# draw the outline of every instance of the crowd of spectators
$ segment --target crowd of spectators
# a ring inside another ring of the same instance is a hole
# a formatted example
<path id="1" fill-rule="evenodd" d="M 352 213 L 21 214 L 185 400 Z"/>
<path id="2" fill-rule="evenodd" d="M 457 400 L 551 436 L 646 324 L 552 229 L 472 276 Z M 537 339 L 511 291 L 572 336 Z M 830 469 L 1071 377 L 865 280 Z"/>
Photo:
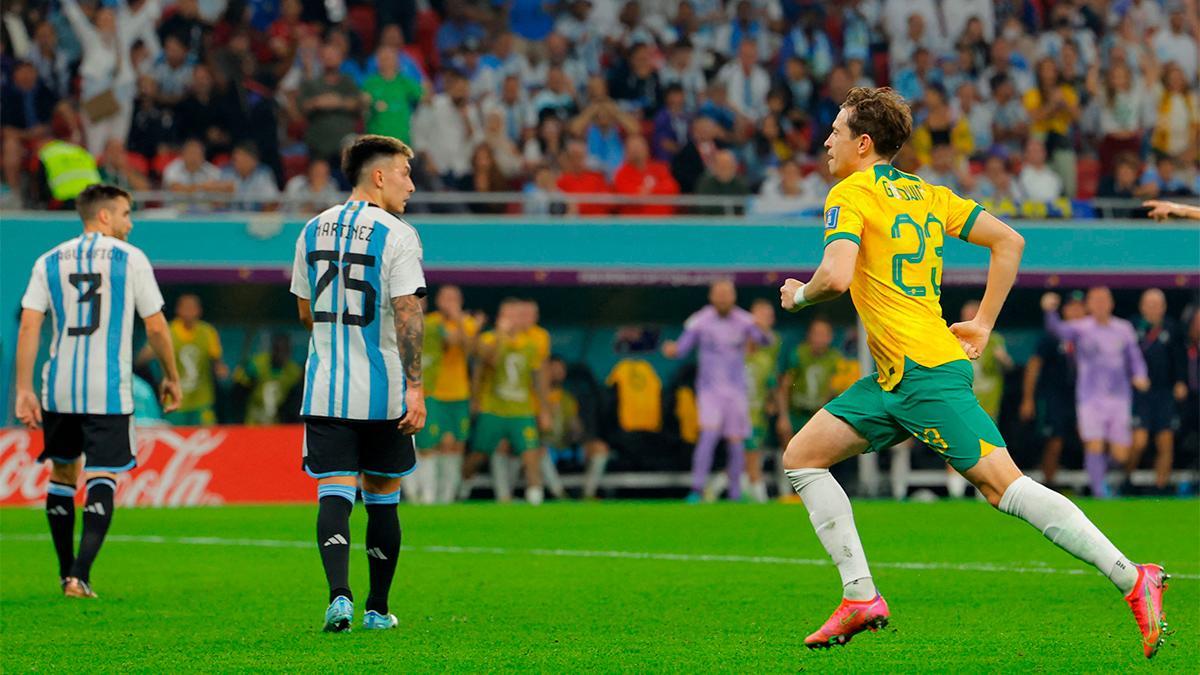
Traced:
<path id="1" fill-rule="evenodd" d="M 0 29 L 4 204 L 54 206 L 39 149 L 52 138 L 84 146 L 106 180 L 135 189 L 233 193 L 235 206 L 259 208 L 310 197 L 316 204 L 346 187 L 336 159 L 347 138 L 362 131 L 396 136 L 415 148 L 418 189 L 527 193 L 522 204 L 480 203 L 439 207 L 491 212 L 670 214 L 674 205 L 563 204 L 555 195 L 568 192 L 656 195 L 690 194 L 744 197 L 756 212 L 785 213 L 819 209 L 830 184 L 821 146 L 850 87 L 892 85 L 914 105 L 914 135 L 894 163 L 974 197 L 1001 211 L 1021 213 L 1021 205 L 1081 198 L 1183 196 L 1200 192 L 1200 113 L 1197 3 L 1178 0 L 423 0 L 380 4 L 347 0 L 14 0 L 5 4 Z"/>

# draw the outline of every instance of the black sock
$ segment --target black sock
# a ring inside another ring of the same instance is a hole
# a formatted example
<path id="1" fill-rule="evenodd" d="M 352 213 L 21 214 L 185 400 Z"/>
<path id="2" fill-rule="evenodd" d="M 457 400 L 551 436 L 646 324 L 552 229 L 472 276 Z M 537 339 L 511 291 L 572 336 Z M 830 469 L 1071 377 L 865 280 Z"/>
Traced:
<path id="1" fill-rule="evenodd" d="M 59 563 L 59 577 L 70 576 L 74 558 L 75 497 L 76 491 L 75 486 L 50 480 L 46 500 L 46 513 L 52 540 Z"/>
<path id="2" fill-rule="evenodd" d="M 114 496 L 115 484 L 114 479 L 99 477 L 88 480 L 84 511 L 82 518 L 83 526 L 78 555 L 74 561 L 70 575 L 86 582 L 90 581 L 90 570 L 101 547 L 112 520 L 114 508 Z"/>
<path id="3" fill-rule="evenodd" d="M 366 610 L 373 610 L 385 616 L 388 612 L 388 598 L 396 567 L 401 544 L 401 529 L 397 509 L 397 503 L 373 503 L 367 502 L 366 507 L 368 518 L 366 540 L 370 580 L 370 592 L 365 605 Z M 370 498 L 364 493 L 364 500 Z"/>
<path id="4" fill-rule="evenodd" d="M 353 506 L 353 494 L 348 498 L 342 494 L 327 493 L 321 494 L 326 486 L 319 486 L 320 499 L 317 520 L 317 542 L 330 591 L 330 603 L 338 596 L 354 599 L 348 586 L 350 542 L 349 519 Z"/>

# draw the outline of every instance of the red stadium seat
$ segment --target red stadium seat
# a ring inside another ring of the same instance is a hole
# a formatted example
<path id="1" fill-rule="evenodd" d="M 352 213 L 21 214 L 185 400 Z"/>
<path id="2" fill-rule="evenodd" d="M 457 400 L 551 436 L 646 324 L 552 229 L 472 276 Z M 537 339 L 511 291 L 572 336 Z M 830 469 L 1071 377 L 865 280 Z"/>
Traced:
<path id="1" fill-rule="evenodd" d="M 1077 161 L 1077 191 L 1076 198 L 1081 199 L 1091 199 L 1097 195 L 1101 176 L 1101 166 L 1098 159 L 1090 157 L 1083 157 Z"/>
<path id="2" fill-rule="evenodd" d="M 130 169 L 145 175 L 149 175 L 151 166 L 149 160 L 144 156 L 135 152 L 126 152 L 126 160 Z"/>
<path id="3" fill-rule="evenodd" d="M 296 176 L 304 174 L 308 167 L 310 158 L 305 154 L 291 154 L 282 156 L 282 162 L 285 182 Z"/>
<path id="4" fill-rule="evenodd" d="M 375 49 L 377 36 L 376 13 L 373 6 L 369 5 L 359 5 L 349 8 L 347 23 L 360 39 L 365 53 L 373 53 Z"/>
<path id="5" fill-rule="evenodd" d="M 424 60 L 430 69 L 437 70 L 440 66 L 440 60 L 436 47 L 436 34 L 440 26 L 440 19 L 431 9 L 418 13 L 416 20 L 417 39 L 415 42 L 424 56 Z"/>
<path id="6" fill-rule="evenodd" d="M 166 166 L 179 157 L 179 153 L 167 151 L 168 152 L 161 152 L 152 159 L 151 164 L 152 171 L 156 175 L 161 176 L 165 170 Z"/>

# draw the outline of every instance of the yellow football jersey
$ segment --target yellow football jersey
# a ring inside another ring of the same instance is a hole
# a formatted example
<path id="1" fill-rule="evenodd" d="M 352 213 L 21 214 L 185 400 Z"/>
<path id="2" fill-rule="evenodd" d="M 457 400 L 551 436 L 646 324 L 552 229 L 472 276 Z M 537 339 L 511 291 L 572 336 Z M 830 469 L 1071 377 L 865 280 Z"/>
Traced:
<path id="1" fill-rule="evenodd" d="M 866 328 L 869 349 L 878 367 L 878 381 L 884 390 L 892 390 L 903 377 L 906 357 L 919 365 L 932 368 L 967 356 L 943 319 L 940 304 L 944 240 L 949 235 L 966 240 L 982 207 L 972 200 L 961 198 L 945 187 L 930 185 L 915 175 L 904 173 L 889 165 L 877 165 L 847 177 L 832 188 L 825 205 L 825 245 L 840 239 L 850 239 L 860 246 L 850 290 L 853 302 Z"/>
<path id="2" fill-rule="evenodd" d="M 444 344 L 445 336 L 449 323 L 440 312 L 432 312 L 426 316 L 425 331 L 436 332 L 438 339 L 443 340 L 443 349 L 438 363 L 435 381 L 431 389 L 426 392 L 428 396 L 441 401 L 463 401 L 469 398 L 469 377 L 466 351 L 462 345 L 449 346 Z M 459 323 L 458 329 L 463 333 L 465 338 L 470 339 L 477 335 L 479 326 L 473 317 L 464 315 Z"/>

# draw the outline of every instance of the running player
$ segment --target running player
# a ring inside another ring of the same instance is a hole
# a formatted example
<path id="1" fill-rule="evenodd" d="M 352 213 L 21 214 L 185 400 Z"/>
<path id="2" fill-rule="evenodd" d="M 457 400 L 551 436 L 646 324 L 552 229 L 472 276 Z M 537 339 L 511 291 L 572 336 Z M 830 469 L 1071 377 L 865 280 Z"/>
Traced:
<path id="1" fill-rule="evenodd" d="M 747 387 L 751 425 L 751 434 L 746 443 L 746 466 L 751 498 L 758 503 L 765 503 L 768 499 L 766 483 L 763 474 L 763 453 L 772 448 L 779 447 L 772 440 L 773 434 L 768 420 L 776 411 L 774 395 L 777 385 L 777 374 L 781 342 L 780 337 L 773 329 L 776 320 L 774 304 L 760 297 L 751 304 L 751 313 L 755 323 L 768 340 L 768 346 L 750 345 L 746 358 Z"/>
<path id="2" fill-rule="evenodd" d="M 52 462 L 45 509 L 59 565 L 60 587 L 68 598 L 95 598 L 89 574 L 113 517 L 117 474 L 131 470 L 136 464 L 134 439 L 131 346 L 135 310 L 144 322 L 149 345 L 158 358 L 165 375 L 159 392 L 165 412 L 177 408 L 181 393 L 169 328 L 162 312 L 164 303 L 149 262 L 142 251 L 126 242 L 132 227 L 130 194 L 115 186 L 90 185 L 75 200 L 83 224 L 84 234 L 61 244 L 37 259 L 22 304 L 16 363 L 16 417 L 30 428 L 44 427 L 44 449 L 38 460 Z M 43 368 L 41 398 L 33 391 L 33 370 L 38 351 L 42 323 L 49 312 L 54 325 L 49 358 Z M 86 490 L 82 533 L 77 557 L 74 551 L 75 496 L 83 455 Z"/>
<path id="3" fill-rule="evenodd" d="M 367 516 L 365 543 L 371 583 L 362 625 L 368 629 L 388 629 L 397 626 L 397 617 L 388 613 L 388 597 L 402 540 L 397 510 L 401 477 L 413 471 L 416 459 L 411 435 L 423 429 L 426 414 L 422 386 L 423 315 L 420 300 L 425 294 L 421 241 L 415 229 L 391 213 L 402 213 L 414 189 L 409 162 L 414 155 L 408 145 L 389 137 L 365 134 L 343 152 L 343 171 L 354 187 L 348 201 L 328 209 L 306 224 L 297 240 L 291 290 L 296 295 L 300 320 L 311 330 L 302 409 L 305 425 L 303 469 L 318 481 L 317 544 L 328 583 L 330 604 L 325 614 L 325 631 L 348 632 L 355 610 L 349 582 L 350 517 L 360 477 Z"/>
<path id="4" fill-rule="evenodd" d="M 473 378 L 472 395 L 477 397 L 476 407 L 479 411 L 472 439 L 473 449 L 464 466 L 464 480 L 472 477 L 486 458 L 492 457 L 491 470 L 497 500 L 503 502 L 511 500 L 511 485 L 506 462 L 501 456 L 506 452 L 519 454 L 526 473 L 526 500 L 533 505 L 540 505 L 544 497 L 542 485 L 539 428 L 548 429 L 549 425 L 546 403 L 545 378 L 541 376 L 540 357 L 541 353 L 536 343 L 522 332 L 519 300 L 505 299 L 498 310 L 494 330 L 483 333 L 479 340 L 479 363 Z"/>
<path id="5" fill-rule="evenodd" d="M 1017 273 L 1024 246 L 1024 238 L 976 204 L 896 169 L 890 162 L 911 134 L 912 120 L 908 104 L 892 89 L 850 89 L 825 144 L 830 172 L 841 180 L 826 197 L 823 260 L 807 284 L 789 278 L 780 289 L 783 308 L 792 311 L 837 298 L 849 289 L 867 333 L 868 345 L 879 372 L 862 379 L 816 414 L 792 439 L 783 457 L 788 477 L 809 511 L 812 526 L 841 574 L 845 598 L 830 619 L 804 641 L 810 649 L 846 643 L 859 632 L 887 625 L 890 609 L 875 588 L 846 494 L 828 470 L 831 465 L 864 452 L 890 447 L 902 438 L 915 437 L 936 450 L 982 492 L 992 506 L 1029 522 L 1061 548 L 1098 568 L 1125 594 L 1142 634 L 1145 656 L 1152 657 L 1161 645 L 1164 574 L 1160 565 L 1134 565 L 1066 498 L 1023 475 L 1008 454 L 1003 438 L 972 394 L 970 358 L 980 357 Z M 943 245 L 949 235 L 991 249 L 987 286 L 975 319 L 946 327 L 940 308 Z"/>
<path id="6" fill-rule="evenodd" d="M 687 498 L 688 503 L 700 503 L 718 443 L 725 439 L 728 456 L 727 469 L 730 500 L 739 500 L 741 495 L 741 476 L 745 462 L 744 444 L 751 431 L 746 385 L 745 355 L 751 341 L 765 347 L 769 340 L 755 323 L 749 312 L 736 306 L 736 289 L 732 281 L 722 280 L 712 284 L 709 291 L 709 305 L 689 317 L 680 340 L 663 343 L 663 354 L 672 359 L 684 357 L 694 349 L 698 349 L 697 400 L 699 411 L 700 436 L 693 453 L 692 470 L 692 488 Z"/>
<path id="7" fill-rule="evenodd" d="M 426 316 L 425 350 L 425 369 L 431 384 L 426 399 L 428 417 L 426 426 L 416 438 L 418 451 L 428 455 L 427 468 L 418 469 L 418 474 L 424 473 L 424 481 L 418 481 L 424 503 L 447 503 L 454 500 L 461 479 L 464 451 L 470 427 L 468 357 L 474 353 L 479 324 L 478 318 L 464 313 L 462 291 L 456 286 L 448 285 L 440 288 L 435 297 L 436 310 Z"/>

